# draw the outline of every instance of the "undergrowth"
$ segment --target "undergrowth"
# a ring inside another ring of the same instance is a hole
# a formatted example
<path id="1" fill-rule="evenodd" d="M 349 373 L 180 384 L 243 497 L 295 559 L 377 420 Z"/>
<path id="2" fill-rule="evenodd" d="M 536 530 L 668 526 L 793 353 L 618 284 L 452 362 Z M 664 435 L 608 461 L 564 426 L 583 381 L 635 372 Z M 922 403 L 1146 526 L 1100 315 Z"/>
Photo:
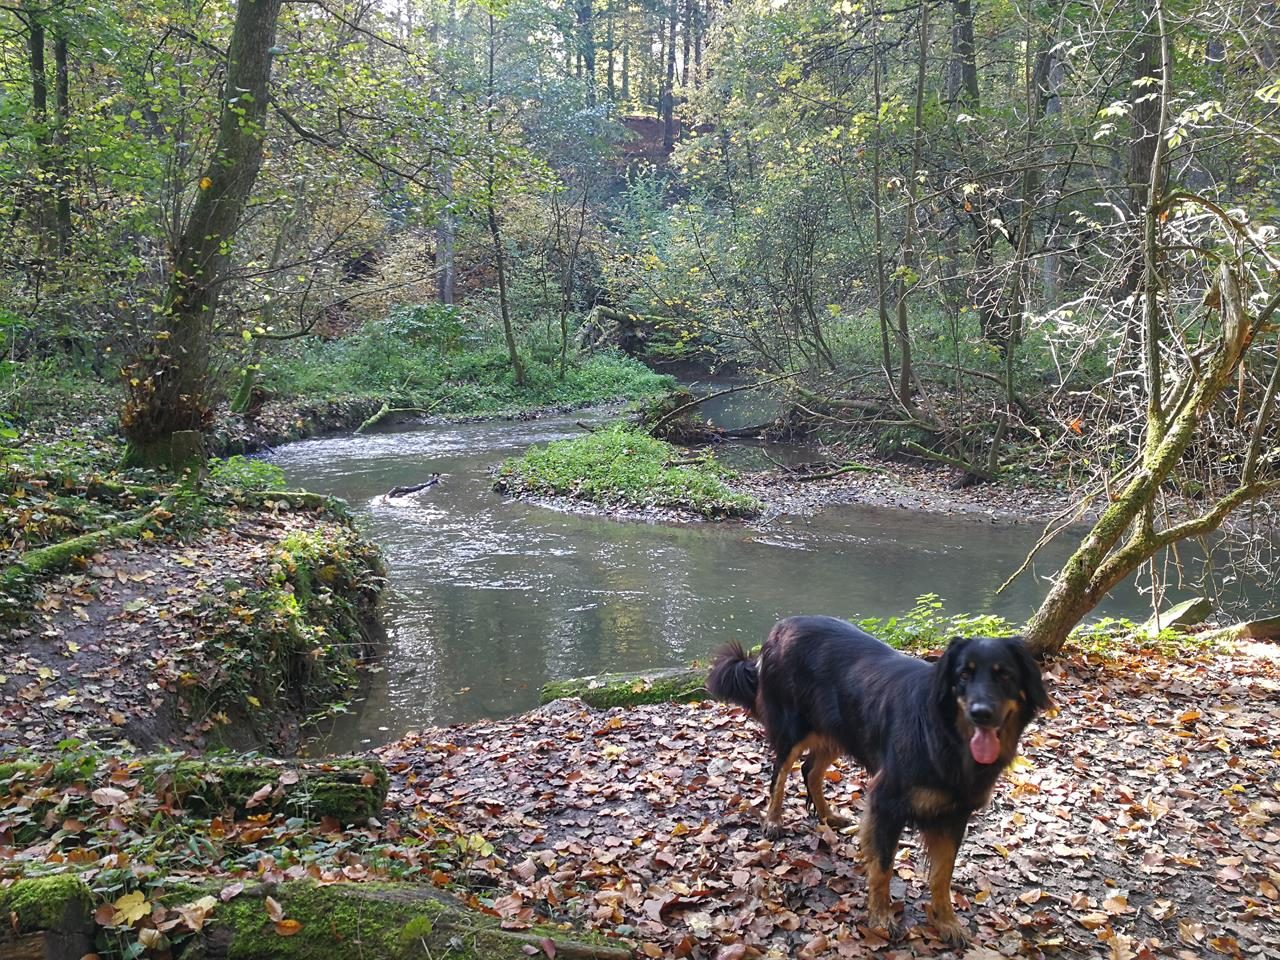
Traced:
<path id="1" fill-rule="evenodd" d="M 486 413 L 520 407 L 571 406 L 658 393 L 671 387 L 672 379 L 655 373 L 638 361 L 616 353 L 571 354 L 562 378 L 560 374 L 558 345 L 548 341 L 533 342 L 523 353 L 527 383 L 518 385 L 504 346 L 490 338 L 461 336 L 452 324 L 434 325 L 422 319 L 425 307 L 394 312 L 385 319 L 369 322 L 353 334 L 335 341 L 311 341 L 263 361 L 262 381 L 274 394 L 285 398 L 332 399 L 342 397 L 371 397 L 440 414 Z"/>

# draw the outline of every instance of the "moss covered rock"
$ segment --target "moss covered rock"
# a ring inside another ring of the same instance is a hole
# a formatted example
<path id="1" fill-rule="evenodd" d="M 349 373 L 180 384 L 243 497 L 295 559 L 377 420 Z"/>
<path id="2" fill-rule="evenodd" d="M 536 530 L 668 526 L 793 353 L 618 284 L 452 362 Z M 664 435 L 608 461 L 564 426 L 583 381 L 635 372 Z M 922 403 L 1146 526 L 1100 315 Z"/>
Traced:
<path id="1" fill-rule="evenodd" d="M 550 682 L 542 687 L 539 701 L 545 704 L 557 699 L 575 697 L 596 708 L 604 708 L 666 702 L 691 702 L 705 699 L 709 696 L 705 685 L 707 669 L 691 667 L 641 672 L 605 674 Z"/>

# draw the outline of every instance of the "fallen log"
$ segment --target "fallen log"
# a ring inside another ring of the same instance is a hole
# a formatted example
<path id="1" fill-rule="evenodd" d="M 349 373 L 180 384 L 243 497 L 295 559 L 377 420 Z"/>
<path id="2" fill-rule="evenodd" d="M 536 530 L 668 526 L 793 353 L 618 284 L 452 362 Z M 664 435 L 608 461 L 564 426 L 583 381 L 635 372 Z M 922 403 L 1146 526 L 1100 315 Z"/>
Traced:
<path id="1" fill-rule="evenodd" d="M 619 706 L 671 702 L 688 702 L 706 699 L 708 695 L 705 685 L 707 668 L 681 667 L 652 671 L 595 675 L 549 682 L 540 689 L 540 702 L 545 704 L 557 699 L 573 697 L 581 699 L 590 706 L 601 709 Z"/>
<path id="2" fill-rule="evenodd" d="M 171 495 L 156 506 L 137 518 L 84 534 L 62 542 L 27 552 L 0 574 L 0 594 L 8 593 L 23 584 L 29 584 L 67 569 L 75 560 L 92 555 L 107 545 L 118 540 L 135 539 L 150 525 L 159 524 L 171 516 L 174 499 Z"/>
<path id="3" fill-rule="evenodd" d="M 252 885 L 224 903 L 219 896 L 227 884 L 199 883 L 152 888 L 150 897 L 173 911 L 207 897 L 214 904 L 197 932 L 183 943 L 183 960 L 312 960 L 318 956 L 335 960 L 405 960 L 446 956 L 458 960 L 524 960 L 533 955 L 555 956 L 572 960 L 631 960 L 633 952 L 622 944 L 560 926 L 536 925 L 524 930 L 503 930 L 500 920 L 431 885 L 404 883 L 346 883 L 319 885 L 309 881 Z M 7 921 L 0 928 L 0 956 L 76 960 L 92 953 L 95 925 L 92 892 L 81 878 L 65 874 L 16 880 L 0 887 L 0 909 Z"/>
<path id="4" fill-rule="evenodd" d="M 360 434 L 378 424 L 386 418 L 394 415 L 410 413 L 425 415 L 430 413 L 438 403 L 429 408 L 405 407 L 392 407 L 385 401 L 378 410 L 364 421 L 355 429 L 354 433 Z"/>
<path id="5" fill-rule="evenodd" d="M 174 805 L 195 814 L 216 815 L 230 809 L 238 814 L 285 813 L 315 821 L 328 817 L 345 824 L 361 823 L 382 813 L 390 780 L 381 763 L 357 759 L 306 762 L 278 760 L 256 756 L 193 760 L 178 754 L 155 754 L 121 764 L 123 769 L 149 791 L 170 796 Z M 90 791 L 99 785 L 99 771 L 43 759 L 23 759 L 0 763 L 0 791 L 15 796 L 35 795 L 45 788 L 78 786 Z"/>
<path id="6" fill-rule="evenodd" d="M 435 472 L 427 481 L 418 484 L 398 486 L 392 488 L 386 495 L 388 498 L 404 496 L 426 489 L 439 483 L 441 478 L 441 474 Z"/>
<path id="7" fill-rule="evenodd" d="M 423 884 L 348 883 L 320 886 L 305 880 L 281 885 L 256 887 L 215 908 L 214 914 L 183 954 L 185 960 L 308 960 L 312 958 L 402 960 L 450 957 L 454 960 L 527 960 L 531 956 L 553 956 L 570 960 L 631 960 L 633 951 L 615 942 L 586 940 L 584 934 L 564 927 L 536 926 L 526 930 L 503 930 L 498 918 L 468 906 L 442 890 Z M 268 895 L 280 906 L 291 932 L 284 937 L 264 906 Z"/>

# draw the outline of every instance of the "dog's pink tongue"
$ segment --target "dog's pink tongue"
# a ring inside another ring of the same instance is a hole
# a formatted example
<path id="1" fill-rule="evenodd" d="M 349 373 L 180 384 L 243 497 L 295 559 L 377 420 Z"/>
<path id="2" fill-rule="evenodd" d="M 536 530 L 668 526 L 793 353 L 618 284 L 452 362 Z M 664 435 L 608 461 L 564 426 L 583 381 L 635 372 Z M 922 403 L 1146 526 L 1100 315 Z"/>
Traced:
<path id="1" fill-rule="evenodd" d="M 998 735 L 994 729 L 983 728 L 979 727 L 975 731 L 969 743 L 971 753 L 975 761 L 980 764 L 990 764 L 996 762 L 999 756 L 1000 746 Z"/>

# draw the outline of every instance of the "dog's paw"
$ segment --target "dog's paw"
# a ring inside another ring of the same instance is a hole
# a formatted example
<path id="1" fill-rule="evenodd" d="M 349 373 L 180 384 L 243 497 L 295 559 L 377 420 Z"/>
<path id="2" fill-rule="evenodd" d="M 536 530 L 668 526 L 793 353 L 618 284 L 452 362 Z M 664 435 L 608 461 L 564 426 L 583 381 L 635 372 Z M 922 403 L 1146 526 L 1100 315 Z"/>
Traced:
<path id="1" fill-rule="evenodd" d="M 868 916 L 868 926 L 875 930 L 885 931 L 889 939 L 896 940 L 904 934 L 904 925 L 893 912 L 871 912 Z"/>
<path id="2" fill-rule="evenodd" d="M 853 821 L 849 818 L 833 814 L 825 818 L 825 823 L 832 829 L 837 830 L 847 828 L 853 825 Z"/>
<path id="3" fill-rule="evenodd" d="M 957 919 L 948 922 L 934 923 L 940 938 L 951 947 L 957 949 L 962 949 L 968 946 L 971 938 L 967 926 Z"/>
<path id="4" fill-rule="evenodd" d="M 765 820 L 763 827 L 763 834 L 767 839 L 774 840 L 781 838 L 784 834 L 784 830 L 780 822 Z"/>

